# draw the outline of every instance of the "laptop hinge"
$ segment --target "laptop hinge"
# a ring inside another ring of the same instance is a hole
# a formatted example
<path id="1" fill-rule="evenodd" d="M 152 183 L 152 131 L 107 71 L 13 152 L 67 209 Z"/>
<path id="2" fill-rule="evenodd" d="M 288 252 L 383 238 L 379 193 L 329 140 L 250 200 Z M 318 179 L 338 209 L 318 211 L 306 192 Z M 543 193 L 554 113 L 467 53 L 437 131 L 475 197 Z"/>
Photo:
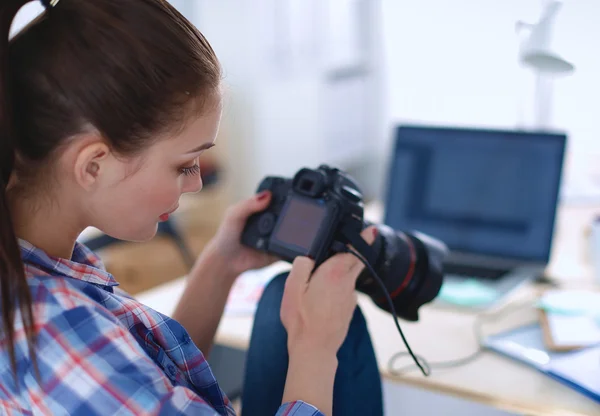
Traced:
<path id="1" fill-rule="evenodd" d="M 501 257 L 485 255 L 455 251 L 451 251 L 445 263 L 450 264 L 455 264 L 459 265 L 466 264 L 479 267 L 494 269 L 510 270 L 517 267 L 530 266 L 545 267 L 547 263 L 545 262 Z"/>

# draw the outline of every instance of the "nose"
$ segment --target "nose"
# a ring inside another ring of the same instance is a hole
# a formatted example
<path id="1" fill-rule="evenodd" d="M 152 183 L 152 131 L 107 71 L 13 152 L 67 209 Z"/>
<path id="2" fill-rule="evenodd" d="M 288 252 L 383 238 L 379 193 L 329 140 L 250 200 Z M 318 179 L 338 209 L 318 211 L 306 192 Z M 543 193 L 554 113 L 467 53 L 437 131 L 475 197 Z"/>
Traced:
<path id="1" fill-rule="evenodd" d="M 202 188 L 203 187 L 203 183 L 202 179 L 200 175 L 195 176 L 197 177 L 192 178 L 188 178 L 182 189 L 182 194 L 189 193 L 195 193 L 199 192 Z"/>

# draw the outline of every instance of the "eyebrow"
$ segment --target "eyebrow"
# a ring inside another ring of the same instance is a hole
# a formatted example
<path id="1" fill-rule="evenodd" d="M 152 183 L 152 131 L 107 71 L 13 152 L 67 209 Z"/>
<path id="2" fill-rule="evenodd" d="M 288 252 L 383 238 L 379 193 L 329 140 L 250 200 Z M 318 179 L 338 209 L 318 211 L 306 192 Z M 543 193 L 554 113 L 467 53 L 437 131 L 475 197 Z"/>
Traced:
<path id="1" fill-rule="evenodd" d="M 191 151 L 186 152 L 186 154 L 196 153 L 205 150 L 207 150 L 215 146 L 215 143 L 206 143 L 202 145 L 190 150 Z"/>

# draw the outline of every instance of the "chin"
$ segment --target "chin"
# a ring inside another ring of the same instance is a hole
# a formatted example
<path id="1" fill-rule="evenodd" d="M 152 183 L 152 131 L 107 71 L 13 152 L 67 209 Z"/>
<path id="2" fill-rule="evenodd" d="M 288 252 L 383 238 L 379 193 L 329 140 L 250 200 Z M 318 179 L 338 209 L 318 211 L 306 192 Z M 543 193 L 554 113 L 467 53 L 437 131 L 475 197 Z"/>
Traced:
<path id="1" fill-rule="evenodd" d="M 157 233 L 158 228 L 158 224 L 156 222 L 152 227 L 152 225 L 136 230 L 129 230 L 125 233 L 120 233 L 120 235 L 112 236 L 118 239 L 131 242 L 146 242 L 152 239 Z"/>
<path id="2" fill-rule="evenodd" d="M 146 242 L 150 240 L 156 236 L 158 229 L 158 224 L 156 223 L 151 227 L 145 230 L 142 230 L 137 237 L 139 237 L 134 241 L 142 242 Z"/>

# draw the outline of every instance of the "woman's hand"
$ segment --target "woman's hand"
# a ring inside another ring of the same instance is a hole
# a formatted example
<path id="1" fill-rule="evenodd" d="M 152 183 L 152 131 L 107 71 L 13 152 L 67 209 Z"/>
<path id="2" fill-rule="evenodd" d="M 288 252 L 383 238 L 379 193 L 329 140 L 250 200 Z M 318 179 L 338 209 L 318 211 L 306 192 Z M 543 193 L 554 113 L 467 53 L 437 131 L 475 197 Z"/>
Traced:
<path id="1" fill-rule="evenodd" d="M 250 269 L 256 269 L 268 266 L 278 260 L 278 258 L 261 251 L 242 245 L 241 241 L 241 237 L 245 224 L 250 216 L 267 208 L 271 199 L 271 193 L 268 191 L 264 191 L 238 203 L 228 208 L 226 212 L 222 223 L 215 236 L 208 244 L 205 252 L 209 253 L 222 259 L 222 263 L 228 268 L 227 274 L 236 276 Z"/>
<path id="2" fill-rule="evenodd" d="M 283 403 L 298 400 L 303 400 L 315 406 L 326 415 L 331 415 L 333 406 L 333 388 L 335 375 L 337 368 L 337 353 L 347 335 L 348 329 L 356 307 L 356 295 L 355 288 L 356 280 L 363 268 L 359 259 L 348 253 L 335 255 L 324 262 L 312 273 L 314 262 L 306 257 L 299 257 L 294 261 L 292 269 L 287 279 L 281 306 L 281 319 L 288 333 L 289 363 L 283 399 Z M 374 241 L 377 231 L 374 226 L 363 230 L 362 236 L 369 245 Z"/>
<path id="3" fill-rule="evenodd" d="M 356 305 L 357 299 L 355 289 L 356 281 L 364 266 L 360 260 L 350 253 L 335 254 L 319 266 L 313 274 L 314 261 L 306 257 L 297 257 L 287 279 L 281 307 L 281 320 L 288 333 L 288 347 L 291 357 L 296 349 L 309 349 L 313 351 L 326 351 L 336 354 L 345 339 Z M 376 227 L 367 227 L 361 234 L 363 238 L 368 244 L 372 244 L 375 239 L 377 231 Z"/>

